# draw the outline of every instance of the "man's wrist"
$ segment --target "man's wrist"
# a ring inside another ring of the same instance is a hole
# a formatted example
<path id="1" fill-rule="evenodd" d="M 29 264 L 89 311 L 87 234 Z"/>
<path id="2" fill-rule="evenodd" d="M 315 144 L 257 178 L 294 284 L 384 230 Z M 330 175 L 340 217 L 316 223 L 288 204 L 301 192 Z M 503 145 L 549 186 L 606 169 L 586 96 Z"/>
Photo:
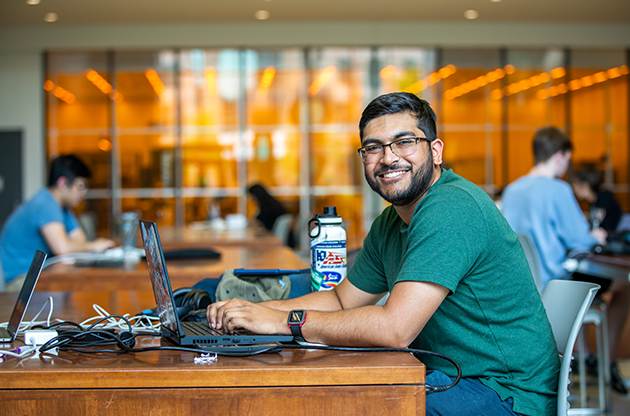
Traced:
<path id="1" fill-rule="evenodd" d="M 305 340 L 302 332 L 302 327 L 305 322 L 307 314 L 307 311 L 302 309 L 296 309 L 290 311 L 288 315 L 287 322 L 288 327 L 290 330 L 292 335 L 297 339 Z"/>

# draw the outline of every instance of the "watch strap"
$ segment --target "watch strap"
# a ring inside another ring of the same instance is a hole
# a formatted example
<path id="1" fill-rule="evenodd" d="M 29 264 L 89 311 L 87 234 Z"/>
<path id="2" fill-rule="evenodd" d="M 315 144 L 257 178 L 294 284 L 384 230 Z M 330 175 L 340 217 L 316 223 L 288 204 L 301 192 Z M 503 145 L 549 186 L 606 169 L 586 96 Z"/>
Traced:
<path id="1" fill-rule="evenodd" d="M 304 341 L 304 339 L 301 328 L 304 323 L 306 316 L 306 310 L 293 310 L 289 312 L 289 316 L 287 322 L 293 336 L 299 341 Z"/>
<path id="2" fill-rule="evenodd" d="M 300 338 L 298 339 L 302 340 L 304 339 L 303 336 L 301 329 L 301 325 L 297 324 L 291 324 L 290 327 L 292 334 L 295 338 Z"/>

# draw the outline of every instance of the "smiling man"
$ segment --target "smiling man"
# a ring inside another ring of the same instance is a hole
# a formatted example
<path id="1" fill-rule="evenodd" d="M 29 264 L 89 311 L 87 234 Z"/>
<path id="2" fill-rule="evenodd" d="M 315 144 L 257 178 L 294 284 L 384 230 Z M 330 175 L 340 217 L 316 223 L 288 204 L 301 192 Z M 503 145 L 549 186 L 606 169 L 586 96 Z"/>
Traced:
<path id="1" fill-rule="evenodd" d="M 102 238 L 88 242 L 72 210 L 85 198 L 87 190 L 87 181 L 91 175 L 90 169 L 75 155 L 64 155 L 52 160 L 48 177 L 48 186 L 42 189 L 32 198 L 17 209 L 7 220 L 0 235 L 0 260 L 7 284 L 6 291 L 20 291 L 22 284 L 22 277 L 27 271 L 34 253 L 38 249 L 54 256 L 72 252 L 91 251 L 98 252 L 114 246 L 114 241 Z"/>
<path id="2" fill-rule="evenodd" d="M 518 239 L 492 201 L 481 189 L 452 172 L 441 169 L 444 143 L 437 137 L 435 115 L 428 103 L 411 94 L 395 93 L 377 97 L 365 109 L 359 124 L 361 141 L 359 152 L 367 181 L 375 192 L 391 203 L 374 222 L 353 267 L 345 280 L 332 291 L 312 293 L 297 299 L 253 304 L 236 299 L 209 305 L 208 314 L 209 325 L 229 331 L 239 328 L 265 333 L 292 333 L 309 341 L 341 346 L 411 347 L 448 355 L 460 364 L 463 378 L 453 389 L 426 396 L 427 415 L 554 415 L 559 364 L 555 341 L 543 306 Z M 454 380 L 456 373 L 450 363 L 428 356 L 421 356 L 427 367 L 427 384 L 446 385 Z M 383 306 L 375 305 L 387 291 L 391 294 Z"/>

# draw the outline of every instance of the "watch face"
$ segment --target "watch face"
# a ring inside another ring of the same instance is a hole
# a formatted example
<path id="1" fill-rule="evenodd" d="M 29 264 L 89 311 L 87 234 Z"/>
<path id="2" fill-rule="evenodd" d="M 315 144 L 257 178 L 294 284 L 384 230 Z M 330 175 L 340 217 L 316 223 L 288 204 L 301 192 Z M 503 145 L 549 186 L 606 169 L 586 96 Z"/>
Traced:
<path id="1" fill-rule="evenodd" d="M 289 323 L 292 324 L 299 324 L 304 322 L 306 312 L 303 310 L 292 310 L 289 315 Z"/>

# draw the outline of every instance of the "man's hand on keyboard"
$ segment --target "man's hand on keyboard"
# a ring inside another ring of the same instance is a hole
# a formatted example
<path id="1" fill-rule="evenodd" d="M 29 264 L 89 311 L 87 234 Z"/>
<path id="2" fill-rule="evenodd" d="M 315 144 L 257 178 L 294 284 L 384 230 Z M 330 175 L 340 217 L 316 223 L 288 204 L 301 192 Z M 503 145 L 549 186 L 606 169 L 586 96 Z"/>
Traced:
<path id="1" fill-rule="evenodd" d="M 289 312 L 274 309 L 258 304 L 251 303 L 240 299 L 230 299 L 232 300 L 218 302 L 210 305 L 207 312 L 208 322 L 211 328 L 222 329 L 227 333 L 231 333 L 235 330 L 241 328 L 260 334 L 286 334 L 290 335 L 290 329 L 286 323 Z"/>

